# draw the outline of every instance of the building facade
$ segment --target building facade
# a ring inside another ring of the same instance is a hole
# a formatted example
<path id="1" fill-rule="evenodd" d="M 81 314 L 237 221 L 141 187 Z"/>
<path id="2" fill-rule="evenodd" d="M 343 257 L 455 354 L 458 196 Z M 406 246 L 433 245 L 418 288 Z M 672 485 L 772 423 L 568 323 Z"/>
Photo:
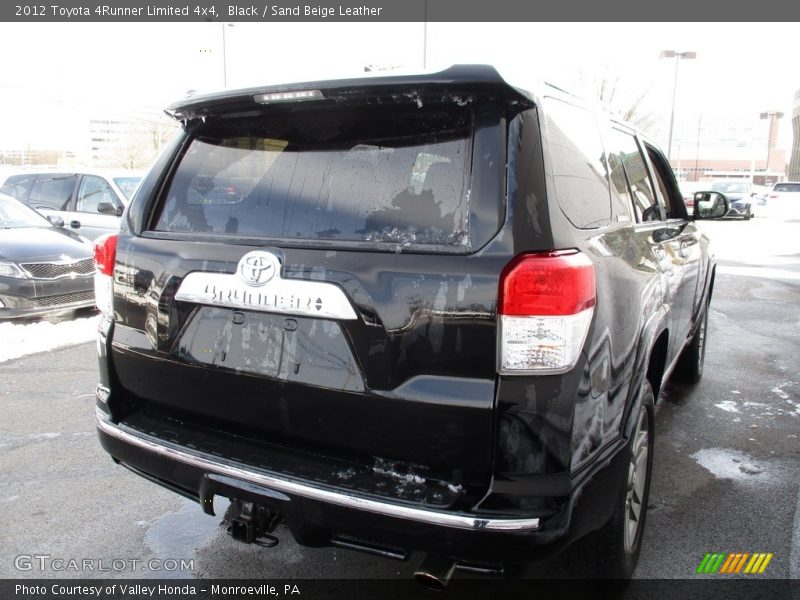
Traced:
<path id="1" fill-rule="evenodd" d="M 161 110 L 147 107 L 123 112 L 94 115 L 89 121 L 89 144 L 87 165 L 94 167 L 105 167 L 134 169 L 147 167 L 152 161 L 171 135 L 177 130 L 175 123 L 164 115 Z"/>
<path id="2" fill-rule="evenodd" d="M 800 89 L 795 92 L 793 106 L 792 117 L 793 142 L 789 165 L 787 172 L 787 178 L 791 181 L 800 181 Z"/>
<path id="3" fill-rule="evenodd" d="M 745 179 L 759 185 L 769 184 L 785 179 L 787 152 L 779 146 L 778 133 L 780 117 L 776 116 L 760 119 L 758 114 L 721 114 L 704 115 L 686 119 L 676 127 L 672 148 L 671 164 L 679 179 L 685 181 L 701 181 L 715 179 Z"/>

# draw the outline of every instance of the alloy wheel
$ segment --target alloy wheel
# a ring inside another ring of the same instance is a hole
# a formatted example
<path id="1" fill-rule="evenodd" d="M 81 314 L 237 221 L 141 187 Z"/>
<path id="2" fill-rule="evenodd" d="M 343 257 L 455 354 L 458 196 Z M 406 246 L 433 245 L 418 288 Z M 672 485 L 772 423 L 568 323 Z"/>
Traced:
<path id="1" fill-rule="evenodd" d="M 629 465 L 625 506 L 624 542 L 626 552 L 633 553 L 644 507 L 643 505 L 648 473 L 649 437 L 649 418 L 647 409 L 642 407 L 634 436 L 632 453 Z"/>
<path id="2" fill-rule="evenodd" d="M 697 362 L 698 360 L 697 371 L 699 375 L 703 373 L 704 358 L 706 347 L 705 341 L 708 316 L 708 306 L 706 310 L 700 324 L 700 326 L 697 332 L 698 339 L 697 340 Z"/>

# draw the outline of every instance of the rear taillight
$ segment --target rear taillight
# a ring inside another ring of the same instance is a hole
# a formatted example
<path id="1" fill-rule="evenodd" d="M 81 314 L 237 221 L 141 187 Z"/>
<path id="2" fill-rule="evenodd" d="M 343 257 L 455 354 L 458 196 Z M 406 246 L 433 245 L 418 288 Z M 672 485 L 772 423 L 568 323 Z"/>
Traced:
<path id="1" fill-rule="evenodd" d="M 118 236 L 115 234 L 104 234 L 96 239 L 94 243 L 94 261 L 98 272 L 108 276 L 112 276 L 115 262 L 117 240 Z"/>
<path id="2" fill-rule="evenodd" d="M 107 315 L 113 315 L 113 275 L 116 258 L 116 249 L 118 236 L 114 234 L 105 234 L 95 240 L 93 253 L 96 269 L 94 281 L 95 285 L 95 303 L 100 310 Z"/>
<path id="3" fill-rule="evenodd" d="M 500 320 L 499 351 L 499 371 L 504 374 L 525 373 L 541 373 L 570 370 L 576 364 L 587 335 L 596 301 L 594 266 L 585 255 L 577 251 L 551 252 L 519 255 L 507 265 L 501 276 L 498 300 L 498 312 Z"/>

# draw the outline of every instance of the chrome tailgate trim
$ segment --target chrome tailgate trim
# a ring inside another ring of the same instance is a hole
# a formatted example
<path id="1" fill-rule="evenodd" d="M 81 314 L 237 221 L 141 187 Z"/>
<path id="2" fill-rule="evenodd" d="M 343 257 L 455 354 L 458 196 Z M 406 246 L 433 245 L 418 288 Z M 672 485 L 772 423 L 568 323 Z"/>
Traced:
<path id="1" fill-rule="evenodd" d="M 101 432 L 148 451 L 185 464 L 212 472 L 237 478 L 257 485 L 319 501 L 382 515 L 435 525 L 470 530 L 476 530 L 516 532 L 533 531 L 539 529 L 539 518 L 511 519 L 497 519 L 483 518 L 471 515 L 446 513 L 389 503 L 360 497 L 341 492 L 324 489 L 297 482 L 282 479 L 268 473 L 251 470 L 227 461 L 172 446 L 121 425 L 113 424 L 100 409 L 96 409 L 97 427 Z"/>

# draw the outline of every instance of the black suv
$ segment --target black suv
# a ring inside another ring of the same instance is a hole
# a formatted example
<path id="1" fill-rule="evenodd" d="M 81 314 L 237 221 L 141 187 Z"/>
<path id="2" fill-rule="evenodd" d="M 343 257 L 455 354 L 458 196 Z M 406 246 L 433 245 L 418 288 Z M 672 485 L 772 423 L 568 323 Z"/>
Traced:
<path id="1" fill-rule="evenodd" d="M 97 421 L 101 443 L 113 458 L 140 475 L 197 501 L 211 515 L 215 494 L 233 500 L 226 517 L 232 536 L 250 543 L 264 538 L 283 520 L 299 544 L 341 546 L 402 558 L 415 550 L 427 553 L 418 574 L 444 584 L 456 566 L 499 572 L 505 564 L 550 554 L 581 537 L 599 574 L 630 576 L 640 550 L 652 463 L 654 403 L 666 378 L 675 373 L 694 383 L 702 374 L 708 307 L 714 280 L 714 260 L 693 219 L 722 217 L 729 208 L 723 194 L 700 193 L 690 219 L 668 162 L 652 143 L 621 122 L 595 112 L 564 92 L 546 85 L 533 92 L 510 86 L 491 66 L 458 66 L 436 74 L 315 82 L 190 97 L 168 109 L 185 131 L 158 160 L 123 216 L 120 234 L 97 240 L 98 298 L 106 317 L 101 326 Z"/>

